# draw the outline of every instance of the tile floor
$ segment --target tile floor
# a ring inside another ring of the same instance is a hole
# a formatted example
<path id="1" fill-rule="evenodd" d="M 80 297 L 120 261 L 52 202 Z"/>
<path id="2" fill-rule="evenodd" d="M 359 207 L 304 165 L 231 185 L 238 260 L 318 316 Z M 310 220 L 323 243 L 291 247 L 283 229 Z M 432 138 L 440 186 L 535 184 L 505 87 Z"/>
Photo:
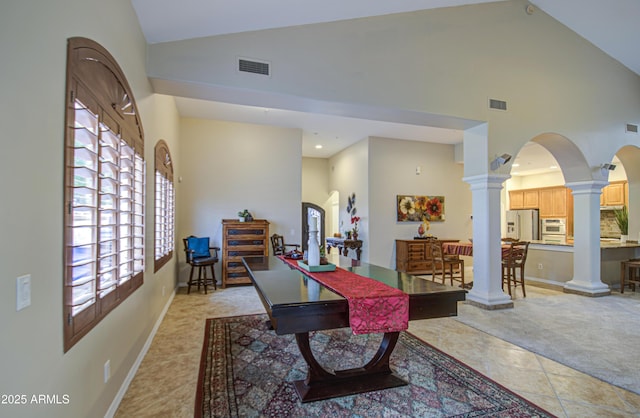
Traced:
<path id="1" fill-rule="evenodd" d="M 618 388 L 460 323 L 452 318 L 411 321 L 409 331 L 559 417 L 640 417 L 640 395 Z M 186 289 L 179 288 L 148 352 L 129 387 L 116 413 L 116 417 L 192 417 L 205 318 L 261 313 L 265 310 L 252 286 L 221 289 L 207 295 L 195 293 L 186 294 Z M 528 285 L 527 298 L 543 297 L 555 291 Z"/>

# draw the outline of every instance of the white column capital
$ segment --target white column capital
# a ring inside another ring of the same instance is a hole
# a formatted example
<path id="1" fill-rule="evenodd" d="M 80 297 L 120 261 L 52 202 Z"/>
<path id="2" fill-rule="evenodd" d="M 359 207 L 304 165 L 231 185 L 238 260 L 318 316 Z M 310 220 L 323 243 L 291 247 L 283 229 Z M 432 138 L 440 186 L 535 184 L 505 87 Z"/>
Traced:
<path id="1" fill-rule="evenodd" d="M 504 182 L 510 178 L 511 176 L 507 174 L 483 174 L 481 175 L 465 177 L 462 180 L 470 184 L 472 190 L 498 189 L 502 189 Z"/>
<path id="2" fill-rule="evenodd" d="M 590 181 L 584 181 L 567 183 L 564 185 L 572 190 L 573 195 L 584 194 L 600 194 L 603 187 L 607 186 L 610 182 L 599 180 L 594 180 Z"/>

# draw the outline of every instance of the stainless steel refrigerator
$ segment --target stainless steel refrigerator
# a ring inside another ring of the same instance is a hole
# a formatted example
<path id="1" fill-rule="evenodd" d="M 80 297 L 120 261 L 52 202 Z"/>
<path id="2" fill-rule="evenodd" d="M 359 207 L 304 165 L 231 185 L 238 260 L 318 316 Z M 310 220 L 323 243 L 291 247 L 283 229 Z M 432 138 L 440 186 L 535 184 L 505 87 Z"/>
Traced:
<path id="1" fill-rule="evenodd" d="M 506 238 L 513 238 L 525 241 L 539 240 L 540 234 L 539 214 L 537 209 L 533 209 L 529 210 L 510 210 L 506 212 Z"/>

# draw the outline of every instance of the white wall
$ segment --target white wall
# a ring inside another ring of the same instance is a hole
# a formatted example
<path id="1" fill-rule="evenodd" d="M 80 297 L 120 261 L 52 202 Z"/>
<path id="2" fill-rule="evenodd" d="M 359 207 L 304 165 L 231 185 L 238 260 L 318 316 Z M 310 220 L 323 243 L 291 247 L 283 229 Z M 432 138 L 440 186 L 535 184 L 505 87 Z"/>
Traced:
<path id="1" fill-rule="evenodd" d="M 194 235 L 211 237 L 213 244 L 222 247 L 222 219 L 237 219 L 237 212 L 246 208 L 257 219 L 267 219 L 270 223 L 270 234 L 277 233 L 284 235 L 287 242 L 299 242 L 301 234 L 301 181 L 302 165 L 301 130 L 230 122 L 186 118 L 181 120 L 180 139 L 180 160 L 182 181 L 179 185 L 177 204 L 181 211 L 177 219 L 177 233 L 179 238 Z M 188 268 L 181 253 L 180 282 L 188 279 Z M 219 263 L 216 267 L 218 275 L 220 267 Z"/>
<path id="2" fill-rule="evenodd" d="M 329 184 L 330 190 L 339 192 L 339 223 L 342 232 L 353 229 L 350 216 L 346 211 L 348 197 L 355 193 L 357 214 L 361 219 L 359 226 L 360 233 L 359 239 L 363 240 L 362 255 L 361 260 L 369 261 L 369 230 L 370 226 L 369 213 L 369 139 L 364 139 L 333 156 L 329 160 L 329 169 L 330 179 Z"/>
<path id="3" fill-rule="evenodd" d="M 564 186 L 565 184 L 564 177 L 561 171 L 555 171 L 553 172 L 522 176 L 514 176 L 507 180 L 505 187 L 508 190 L 512 190 L 547 187 L 558 186 Z"/>
<path id="4" fill-rule="evenodd" d="M 370 165 L 369 169 L 370 199 L 369 203 L 370 227 L 369 258 L 372 263 L 395 268 L 395 239 L 412 239 L 417 233 L 419 223 L 411 222 L 396 222 L 396 195 L 412 195 L 445 196 L 445 222 L 431 222 L 430 233 L 440 238 L 458 239 L 465 241 L 472 236 L 472 221 L 470 217 L 472 212 L 471 193 L 468 184 L 462 181 L 463 173 L 463 166 L 454 162 L 454 146 L 450 145 L 372 137 L 370 141 L 369 159 Z M 417 166 L 421 166 L 421 175 L 416 175 Z"/>
<path id="5" fill-rule="evenodd" d="M 155 275 L 153 271 L 153 211 L 146 213 L 146 266 L 143 286 L 104 319 L 67 353 L 63 353 L 62 283 L 63 223 L 63 157 L 66 51 L 68 37 L 79 36 L 90 38 L 104 46 L 114 57 L 126 75 L 138 105 L 145 133 L 145 156 L 147 160 L 147 208 L 153 208 L 153 148 L 158 139 L 165 139 L 175 157 L 180 152 L 177 148 L 177 114 L 173 99 L 152 94 L 145 67 L 146 45 L 130 1 L 69 0 L 49 1 L 28 0 L 3 4 L 0 16 L 0 54 L 4 57 L 0 76 L 2 143 L 4 151 L 0 157 L 0 189 L 3 193 L 0 208 L 0 326 L 3 336 L 0 345 L 0 394 L 49 395 L 70 396 L 68 405 L 0 405 L 0 415 L 15 417 L 103 417 L 119 390 L 171 295 L 174 284 L 175 258 Z M 16 276 L 31 274 L 31 306 L 16 313 Z M 111 363 L 111 379 L 103 383 L 103 365 L 108 359 Z"/>
<path id="6" fill-rule="evenodd" d="M 440 237 L 464 240 L 472 236 L 471 203 L 471 193 L 468 185 L 462 181 L 463 166 L 454 162 L 454 146 L 441 144 L 371 137 L 357 143 L 329 159 L 330 188 L 340 192 L 340 215 L 345 230 L 353 228 L 345 210 L 347 197 L 355 191 L 358 214 L 361 218 L 360 236 L 363 241 L 363 259 L 375 264 L 395 268 L 395 239 L 412 239 L 417 232 L 418 223 L 396 223 L 396 196 L 400 194 L 415 195 L 445 195 L 445 206 L 446 220 L 442 222 L 432 222 L 430 233 Z M 416 166 L 421 166 L 421 175 L 415 175 Z"/>
<path id="7" fill-rule="evenodd" d="M 329 160 L 326 158 L 302 158 L 302 201 L 313 203 L 322 207 L 325 212 L 325 232 L 326 236 L 330 236 L 334 233 L 332 226 L 334 222 L 332 210 L 332 205 L 331 194 L 329 190 Z M 300 238 L 295 242 L 300 244 Z"/>

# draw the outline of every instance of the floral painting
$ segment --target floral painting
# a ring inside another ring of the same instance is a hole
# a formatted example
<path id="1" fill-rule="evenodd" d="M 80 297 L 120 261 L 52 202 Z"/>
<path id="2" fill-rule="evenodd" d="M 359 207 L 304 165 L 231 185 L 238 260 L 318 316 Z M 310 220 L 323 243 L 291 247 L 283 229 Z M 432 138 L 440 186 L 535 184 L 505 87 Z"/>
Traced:
<path id="1" fill-rule="evenodd" d="M 425 220 L 432 222 L 445 221 L 444 202 L 444 196 L 423 196 L 397 195 L 397 222 L 422 222 Z"/>

